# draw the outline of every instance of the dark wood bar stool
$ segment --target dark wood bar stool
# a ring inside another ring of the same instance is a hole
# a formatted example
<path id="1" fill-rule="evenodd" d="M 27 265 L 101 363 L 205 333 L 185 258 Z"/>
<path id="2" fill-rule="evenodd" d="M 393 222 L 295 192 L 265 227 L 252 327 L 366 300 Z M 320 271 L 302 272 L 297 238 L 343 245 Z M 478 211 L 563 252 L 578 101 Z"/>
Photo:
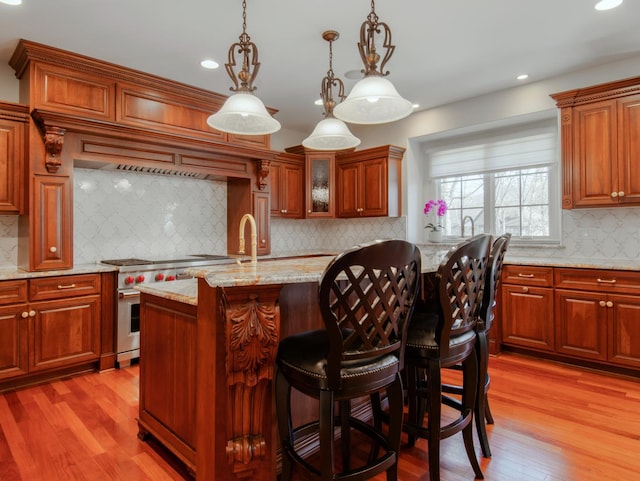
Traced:
<path id="1" fill-rule="evenodd" d="M 409 436 L 409 444 L 413 445 L 417 437 L 425 438 L 428 443 L 428 453 L 430 481 L 440 481 L 440 440 L 461 432 L 469 460 L 478 479 L 484 479 L 476 456 L 473 441 L 473 417 L 478 381 L 478 364 L 475 352 L 476 338 L 475 328 L 478 320 L 490 252 L 491 236 L 482 234 L 460 244 L 449 252 L 440 264 L 434 280 L 436 295 L 434 301 L 417 303 L 409 325 L 405 358 L 407 384 L 408 416 L 403 427 Z M 460 364 L 463 376 L 461 400 L 444 394 L 441 379 L 441 369 Z M 443 404 L 455 409 L 459 414 L 454 420 L 442 426 L 441 417 Z M 423 421 L 426 413 L 427 419 L 426 428 Z"/>
<path id="2" fill-rule="evenodd" d="M 420 284 L 421 260 L 419 249 L 406 241 L 392 240 L 366 244 L 341 253 L 327 267 L 320 281 L 318 300 L 325 329 L 294 335 L 281 340 L 276 361 L 278 370 L 275 383 L 277 416 L 282 450 L 282 481 L 290 481 L 294 465 L 321 480 L 364 480 L 386 471 L 387 480 L 397 480 L 397 466 L 403 419 L 403 386 L 400 374 L 402 369 L 407 327 Z M 383 432 L 380 422 L 367 423 L 351 415 L 350 400 L 366 395 L 380 399 L 380 392 L 386 392 L 391 427 Z M 319 401 L 319 420 L 294 428 L 291 416 L 291 388 Z M 361 448 L 363 437 L 370 440 L 369 457 L 363 465 L 351 466 L 351 430 L 359 431 L 358 442 Z M 313 435 L 319 436 L 319 461 L 313 465 L 295 449 L 298 442 Z M 335 457 L 334 434 L 340 426 L 341 470 Z M 335 414 L 336 403 L 340 408 L 339 415 Z"/>
<path id="3" fill-rule="evenodd" d="M 492 246 L 479 317 L 476 327 L 476 353 L 478 360 L 478 389 L 474 416 L 478 435 L 484 457 L 490 457 L 491 453 L 486 428 L 486 423 L 493 424 L 494 420 L 491 413 L 487 395 L 490 384 L 490 377 L 488 371 L 489 354 L 488 335 L 493 323 L 497 289 L 499 285 L 504 259 L 511 237 L 509 232 L 496 238 Z"/>

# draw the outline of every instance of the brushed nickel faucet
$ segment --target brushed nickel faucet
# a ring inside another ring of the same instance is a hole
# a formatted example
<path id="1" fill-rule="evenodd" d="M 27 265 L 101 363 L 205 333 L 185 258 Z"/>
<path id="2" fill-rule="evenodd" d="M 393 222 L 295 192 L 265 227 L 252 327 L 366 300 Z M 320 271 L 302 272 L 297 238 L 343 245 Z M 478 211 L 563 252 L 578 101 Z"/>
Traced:
<path id="1" fill-rule="evenodd" d="M 251 214 L 247 213 L 241 218 L 239 230 L 239 254 L 245 254 L 245 243 L 244 230 L 247 219 L 250 223 L 251 233 L 251 264 L 257 264 L 257 230 L 256 223 L 254 218 Z"/>
<path id="2" fill-rule="evenodd" d="M 463 217 L 462 221 L 461 230 L 461 236 L 465 238 L 465 226 L 467 219 L 471 222 L 471 236 L 472 238 L 475 234 L 475 230 L 474 221 L 472 217 L 467 215 Z"/>

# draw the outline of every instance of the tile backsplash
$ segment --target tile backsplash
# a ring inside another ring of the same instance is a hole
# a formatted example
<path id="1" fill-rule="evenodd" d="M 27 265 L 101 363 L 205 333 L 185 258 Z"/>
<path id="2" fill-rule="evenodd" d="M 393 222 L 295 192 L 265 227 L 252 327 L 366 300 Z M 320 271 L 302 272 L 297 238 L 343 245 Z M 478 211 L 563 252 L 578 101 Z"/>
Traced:
<path id="1" fill-rule="evenodd" d="M 77 265 L 107 258 L 172 256 L 190 254 L 226 254 L 226 182 L 127 172 L 74 169 L 74 261 Z M 605 209 L 579 209 L 562 212 L 562 247 L 510 247 L 510 252 L 517 256 L 622 259 L 640 259 L 640 207 Z M 272 253 L 283 253 L 304 250 L 340 250 L 377 238 L 406 238 L 406 217 L 394 218 L 344 219 L 272 219 Z M 8 267 L 17 266 L 18 216 L 0 216 L 0 266 Z"/>

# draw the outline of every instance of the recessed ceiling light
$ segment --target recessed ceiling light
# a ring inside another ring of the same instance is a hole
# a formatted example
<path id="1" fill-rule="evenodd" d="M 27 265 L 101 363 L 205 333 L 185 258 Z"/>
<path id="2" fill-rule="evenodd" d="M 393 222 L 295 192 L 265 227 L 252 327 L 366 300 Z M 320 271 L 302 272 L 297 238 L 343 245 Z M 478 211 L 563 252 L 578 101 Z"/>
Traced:
<path id="1" fill-rule="evenodd" d="M 20 5 L 22 2 L 22 0 L 0 0 L 0 2 L 9 5 Z"/>
<path id="2" fill-rule="evenodd" d="M 412 107 L 415 109 L 419 108 L 420 106 L 420 104 L 415 103 L 411 105 L 413 106 Z"/>
<path id="3" fill-rule="evenodd" d="M 201 61 L 201 66 L 208 69 L 215 69 L 219 67 L 219 64 L 215 61 L 210 59 L 206 59 L 206 60 Z"/>
<path id="4" fill-rule="evenodd" d="M 612 9 L 617 7 L 622 4 L 623 0 L 601 0 L 595 5 L 594 9 L 602 11 Z"/>
<path id="5" fill-rule="evenodd" d="M 314 102 L 315 105 L 321 106 L 323 105 L 323 101 L 322 98 L 318 98 L 320 99 L 316 99 Z"/>
<path id="6" fill-rule="evenodd" d="M 521 74 L 516 77 L 517 80 L 524 80 L 528 78 L 528 74 Z"/>

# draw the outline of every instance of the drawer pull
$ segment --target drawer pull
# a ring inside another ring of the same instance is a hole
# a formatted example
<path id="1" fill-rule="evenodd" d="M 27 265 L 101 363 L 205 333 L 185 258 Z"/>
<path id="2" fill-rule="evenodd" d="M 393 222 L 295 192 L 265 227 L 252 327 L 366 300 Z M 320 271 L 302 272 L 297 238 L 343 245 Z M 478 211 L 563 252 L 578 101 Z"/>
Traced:
<path id="1" fill-rule="evenodd" d="M 518 273 L 518 277 L 525 278 L 533 278 L 534 276 L 534 274 L 528 274 Z"/>
<path id="2" fill-rule="evenodd" d="M 29 313 L 27 311 L 23 311 L 21 314 L 22 319 L 23 318 L 25 318 L 29 317 Z"/>
<path id="3" fill-rule="evenodd" d="M 600 301 L 599 302 L 599 306 L 602 307 L 606 307 L 606 302 L 602 300 Z"/>
<path id="4" fill-rule="evenodd" d="M 606 306 L 610 308 L 613 307 L 613 302 L 611 301 L 607 301 L 606 304 Z"/>
<path id="5" fill-rule="evenodd" d="M 36 311 L 34 310 L 30 310 L 29 312 L 29 316 L 31 317 L 35 317 L 36 315 Z"/>
<path id="6" fill-rule="evenodd" d="M 527 293 L 529 292 L 529 288 L 527 287 L 523 287 L 522 290 L 523 293 Z"/>
<path id="7" fill-rule="evenodd" d="M 57 287 L 59 290 L 70 289 L 76 288 L 76 284 L 74 283 L 75 284 L 63 285 L 58 285 Z"/>
<path id="8" fill-rule="evenodd" d="M 603 279 L 597 278 L 597 282 L 602 283 L 614 284 L 616 283 L 616 279 Z"/>

